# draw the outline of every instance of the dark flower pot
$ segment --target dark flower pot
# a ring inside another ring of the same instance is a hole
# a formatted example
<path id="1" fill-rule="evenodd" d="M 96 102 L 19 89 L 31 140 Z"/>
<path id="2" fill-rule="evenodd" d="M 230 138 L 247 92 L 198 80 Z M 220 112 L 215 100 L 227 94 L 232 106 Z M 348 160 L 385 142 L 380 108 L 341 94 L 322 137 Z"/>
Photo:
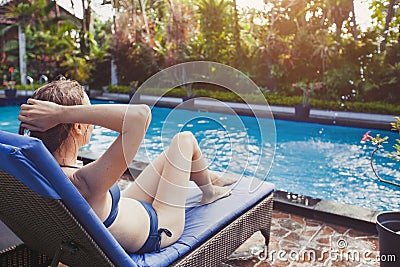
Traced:
<path id="1" fill-rule="evenodd" d="M 305 119 L 309 117 L 310 110 L 310 106 L 296 105 L 295 108 L 295 117 L 298 119 Z"/>
<path id="2" fill-rule="evenodd" d="M 16 98 L 17 94 L 17 89 L 13 88 L 15 89 L 6 89 L 4 90 L 6 98 Z"/>
<path id="3" fill-rule="evenodd" d="M 376 228 L 378 232 L 379 238 L 380 260 L 380 267 L 396 267 L 400 266 L 400 212 L 385 212 L 387 213 L 382 213 L 377 216 Z"/>

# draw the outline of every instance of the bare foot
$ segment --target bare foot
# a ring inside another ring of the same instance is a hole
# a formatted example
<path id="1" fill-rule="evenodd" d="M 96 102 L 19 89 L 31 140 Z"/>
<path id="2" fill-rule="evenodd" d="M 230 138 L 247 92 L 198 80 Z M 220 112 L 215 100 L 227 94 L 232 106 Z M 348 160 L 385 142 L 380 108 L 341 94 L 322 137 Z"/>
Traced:
<path id="1" fill-rule="evenodd" d="M 220 187 L 230 185 L 236 182 L 238 179 L 235 174 L 226 174 L 218 173 L 213 171 L 209 171 L 210 178 L 213 185 L 220 186 Z"/>
<path id="2" fill-rule="evenodd" d="M 209 204 L 217 200 L 230 196 L 232 193 L 231 189 L 229 188 L 212 185 L 212 186 L 209 191 L 208 189 L 206 192 L 204 190 L 201 202 L 203 204 Z"/>

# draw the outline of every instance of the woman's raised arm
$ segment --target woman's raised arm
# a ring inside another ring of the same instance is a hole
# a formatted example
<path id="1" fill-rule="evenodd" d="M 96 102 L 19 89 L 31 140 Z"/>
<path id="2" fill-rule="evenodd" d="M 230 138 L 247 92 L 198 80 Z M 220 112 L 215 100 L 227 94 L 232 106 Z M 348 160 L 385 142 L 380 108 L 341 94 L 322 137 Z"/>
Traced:
<path id="1" fill-rule="evenodd" d="M 34 131 L 44 131 L 61 123 L 72 123 L 95 124 L 121 133 L 104 154 L 97 160 L 83 167 L 74 173 L 75 184 L 79 184 L 81 193 L 88 199 L 94 196 L 98 196 L 107 193 L 108 189 L 113 185 L 124 172 L 136 154 L 151 120 L 151 113 L 149 107 L 145 105 L 106 104 L 90 105 L 61 106 L 52 102 L 29 99 L 27 104 L 21 106 L 20 116 L 18 118 L 21 122 L 22 126 Z"/>

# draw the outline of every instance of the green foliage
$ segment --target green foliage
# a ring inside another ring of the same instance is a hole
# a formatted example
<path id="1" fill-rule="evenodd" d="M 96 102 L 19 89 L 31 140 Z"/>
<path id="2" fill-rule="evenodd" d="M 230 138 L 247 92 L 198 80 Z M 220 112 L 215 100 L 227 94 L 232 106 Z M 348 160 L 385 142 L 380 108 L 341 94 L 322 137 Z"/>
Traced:
<path id="1" fill-rule="evenodd" d="M 51 80 L 61 74 L 85 84 L 91 81 L 93 72 L 96 68 L 95 64 L 103 62 L 108 56 L 109 43 L 110 38 L 101 32 L 98 27 L 99 22 L 95 22 L 95 35 L 89 32 L 83 32 L 81 29 L 71 17 L 61 16 L 55 15 L 55 1 L 36 0 L 32 1 L 13 2 L 9 5 L 7 16 L 10 18 L 15 18 L 17 22 L 16 26 L 20 26 L 25 33 L 26 39 L 27 74 L 37 80 L 43 73 Z M 12 66 L 19 66 L 18 59 L 18 41 L 15 39 L 5 38 L 8 45 L 15 50 L 9 51 L 6 46 L 3 51 L 6 55 L 8 64 Z M 10 27 L 0 30 L 0 36 L 6 37 L 8 31 L 14 29 Z M 85 45 L 85 51 L 82 47 L 83 42 Z M 100 46 L 97 40 L 101 40 Z"/>
<path id="2" fill-rule="evenodd" d="M 340 99 L 342 96 L 346 97 L 351 96 L 355 97 L 356 95 L 357 89 L 360 84 L 360 78 L 356 79 L 359 77 L 359 71 L 353 65 L 344 63 L 343 65 L 340 65 L 335 68 L 332 68 L 326 71 L 325 76 L 325 89 L 321 92 L 320 96 L 325 99 L 328 100 Z"/>
<path id="3" fill-rule="evenodd" d="M 23 1 L 11 4 L 6 16 L 17 18 L 19 25 L 25 29 L 27 42 L 28 75 L 35 77 L 45 74 L 51 79 L 60 73 L 94 87 L 110 84 L 111 53 L 118 68 L 119 85 L 128 85 L 133 81 L 143 82 L 152 75 L 162 69 L 178 63 L 194 60 L 211 60 L 233 66 L 249 76 L 258 85 L 269 90 L 271 101 L 288 105 L 301 102 L 301 92 L 292 87 L 293 83 L 323 82 L 325 86 L 309 102 L 314 107 L 325 107 L 333 109 L 352 109 L 354 103 L 371 102 L 383 102 L 398 105 L 400 101 L 400 35 L 399 31 L 400 13 L 397 0 L 370 1 L 373 23 L 371 27 L 362 31 L 352 15 L 354 0 L 306 0 L 292 1 L 270 0 L 265 2 L 263 10 L 234 8 L 235 1 L 225 0 L 187 0 L 165 1 L 121 0 L 116 2 L 117 15 L 115 23 L 95 21 L 90 33 L 87 26 L 89 20 L 87 16 L 81 21 L 51 15 L 55 2 L 42 0 Z M 16 27 L 0 25 L 3 57 L 0 72 L 7 75 L 7 68 L 14 65 L 18 76 L 18 51 L 17 40 L 6 37 L 9 32 L 15 31 Z M 234 101 L 242 101 L 227 92 L 213 91 L 210 95 Z M 366 109 L 375 109 L 377 103 Z M 115 35 L 110 29 L 115 25 Z M 204 94 L 199 88 L 196 94 Z M 169 94 L 179 94 L 175 90 Z"/>
<path id="4" fill-rule="evenodd" d="M 200 45 L 201 50 L 196 52 L 200 52 L 202 59 L 214 61 L 222 63 L 229 64 L 232 58 L 232 50 L 233 46 L 231 22 L 231 14 L 229 14 L 229 5 L 227 0 L 197 0 L 198 16 L 200 32 L 201 37 L 196 39 L 197 42 L 201 40 L 202 42 Z M 193 56 L 198 57 L 198 55 L 190 55 Z"/>
<path id="5" fill-rule="evenodd" d="M 31 85 L 28 84 L 26 87 L 19 84 L 18 84 L 14 87 L 18 90 L 31 90 Z M 34 85 L 34 90 L 38 89 L 40 86 L 40 84 L 36 83 Z"/>
<path id="6" fill-rule="evenodd" d="M 115 85 L 113 86 L 109 85 L 108 87 L 107 85 L 107 90 L 111 93 L 123 93 L 128 94 L 132 92 L 132 88 L 128 86 L 121 85 L 117 86 Z"/>

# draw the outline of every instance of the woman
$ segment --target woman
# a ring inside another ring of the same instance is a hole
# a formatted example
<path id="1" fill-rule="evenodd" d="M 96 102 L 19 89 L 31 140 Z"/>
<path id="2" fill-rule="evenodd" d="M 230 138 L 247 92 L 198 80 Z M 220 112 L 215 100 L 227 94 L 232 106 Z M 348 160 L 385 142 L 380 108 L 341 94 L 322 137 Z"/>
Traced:
<path id="1" fill-rule="evenodd" d="M 126 251 L 130 253 L 143 253 L 156 251 L 177 241 L 183 232 L 184 226 L 186 193 L 189 180 L 194 181 L 203 192 L 201 203 L 207 204 L 232 194 L 230 189 L 224 186 L 236 180 L 223 178 L 207 170 L 207 166 L 194 136 L 188 132 L 178 133 L 172 140 L 170 146 L 145 168 L 133 183 L 121 193 L 116 183 L 136 154 L 151 120 L 151 113 L 149 107 L 144 105 L 103 104 L 91 105 L 88 97 L 81 86 L 77 82 L 64 79 L 52 82 L 43 86 L 37 90 L 27 104 L 23 104 L 18 118 L 21 122 L 21 129 L 30 129 L 30 135 L 41 139 L 60 165 L 67 176 L 87 201 L 101 220 Z M 78 167 L 77 159 L 78 149 L 89 142 L 94 124 L 119 132 L 119 135 L 105 153 L 95 161 L 82 167 Z"/>

